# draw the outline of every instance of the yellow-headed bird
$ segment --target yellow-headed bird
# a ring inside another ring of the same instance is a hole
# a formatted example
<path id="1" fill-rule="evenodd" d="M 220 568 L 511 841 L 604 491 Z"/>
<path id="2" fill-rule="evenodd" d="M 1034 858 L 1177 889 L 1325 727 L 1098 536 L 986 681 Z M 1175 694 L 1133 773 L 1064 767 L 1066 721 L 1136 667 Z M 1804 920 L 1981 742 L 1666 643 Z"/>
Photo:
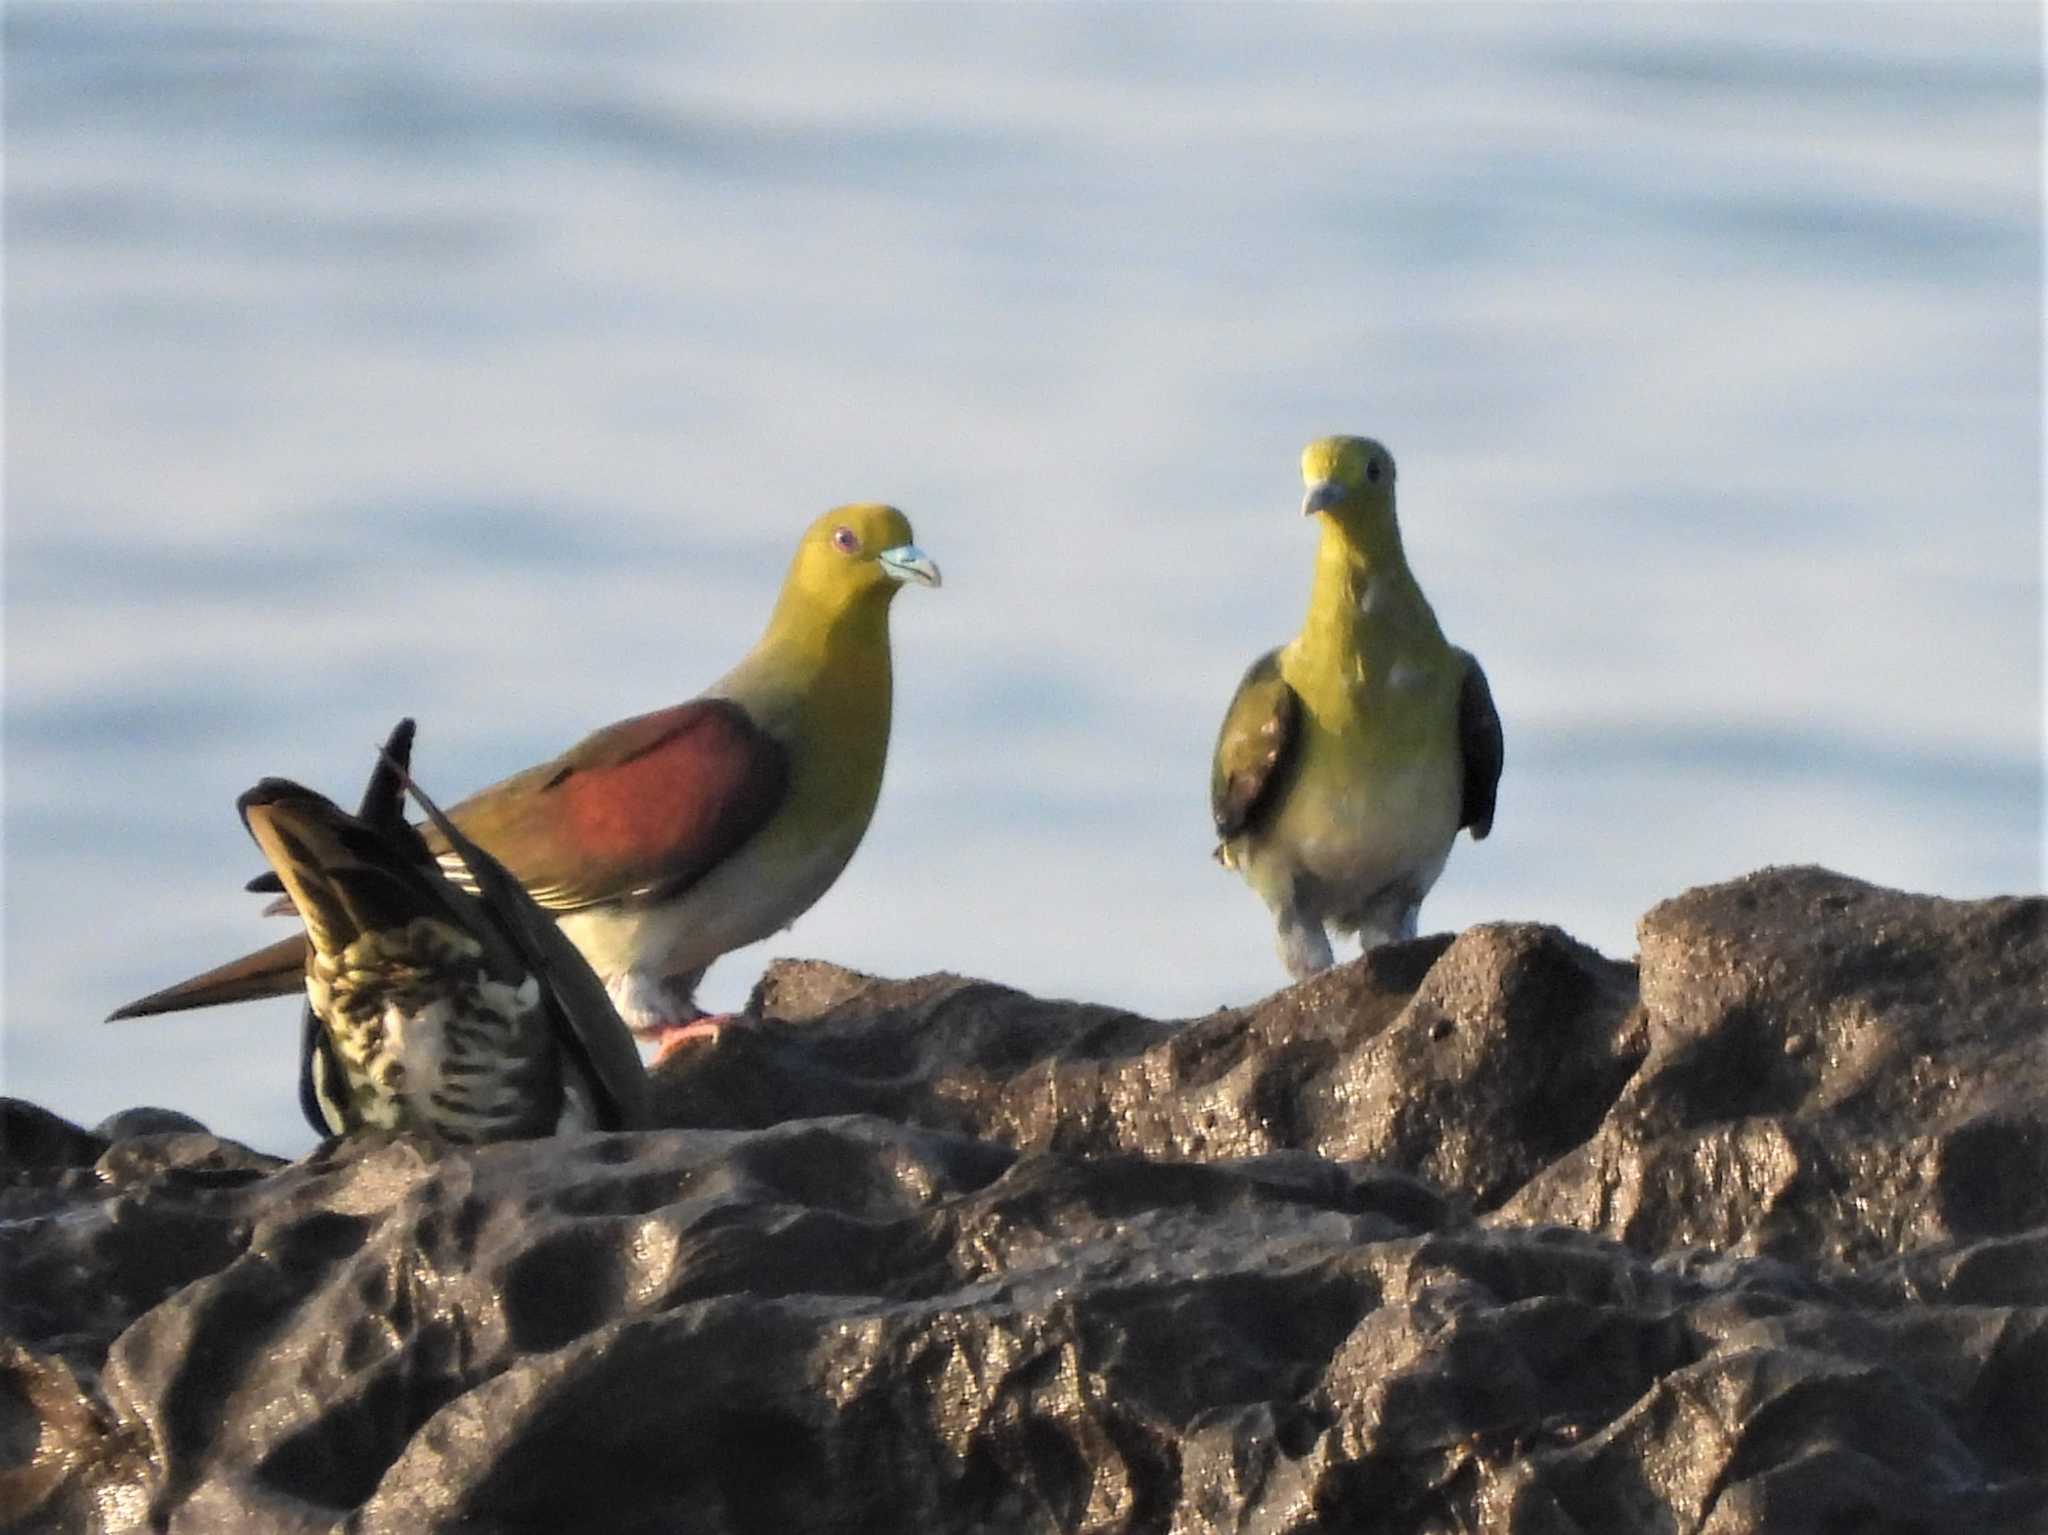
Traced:
<path id="1" fill-rule="evenodd" d="M 700 1018 L 693 991 L 717 956 L 786 928 L 833 884 L 858 847 L 878 803 L 891 720 L 890 600 L 904 584 L 938 585 L 938 567 L 915 545 L 909 521 L 895 507 L 859 503 L 825 513 L 804 533 L 764 635 L 742 661 L 695 700 L 600 729 L 560 756 L 481 791 L 448 812 L 455 824 L 516 877 L 583 952 L 635 1033 L 667 1043 Z M 303 934 L 122 1007 L 113 1017 L 130 1017 L 290 992 L 300 986 L 305 966 Z M 467 867 L 429 825 L 423 832 L 452 881 L 473 888 Z"/>
<path id="2" fill-rule="evenodd" d="M 1405 559 L 1395 514 L 1395 465 L 1386 448 L 1368 438 L 1328 437 L 1303 451 L 1304 514 L 1321 518 L 1321 534 L 1308 610 L 1301 633 L 1250 666 L 1231 701 L 1216 746 L 1210 789 L 1221 862 L 1239 871 L 1276 916 L 1280 957 L 1297 979 L 1331 965 L 1330 931 L 1356 933 L 1366 948 L 1415 935 L 1420 904 L 1437 879 L 1459 828 L 1483 839 L 1491 828 L 1504 751 L 1501 727 L 1484 673 L 1474 656 L 1449 644 Z"/>

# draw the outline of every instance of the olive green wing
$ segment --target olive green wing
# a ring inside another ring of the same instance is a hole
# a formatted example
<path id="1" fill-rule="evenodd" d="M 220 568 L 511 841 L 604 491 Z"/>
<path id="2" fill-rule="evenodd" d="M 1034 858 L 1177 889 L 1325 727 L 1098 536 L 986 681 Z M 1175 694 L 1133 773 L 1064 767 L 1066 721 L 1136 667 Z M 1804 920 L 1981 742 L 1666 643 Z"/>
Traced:
<path id="1" fill-rule="evenodd" d="M 1240 835 L 1267 812 L 1297 743 L 1301 708 L 1298 696 L 1280 674 L 1278 648 L 1260 657 L 1245 673 L 1227 709 L 1218 738 L 1212 766 L 1211 798 L 1212 814 L 1218 835 L 1226 841 Z"/>
<path id="2" fill-rule="evenodd" d="M 1475 657 L 1463 650 L 1456 651 L 1466 667 L 1459 694 L 1459 736 L 1463 765 L 1460 828 L 1470 827 L 1474 841 L 1485 838 L 1491 830 L 1496 806 L 1497 788 L 1504 762 L 1504 738 L 1501 724 L 1485 673 Z"/>

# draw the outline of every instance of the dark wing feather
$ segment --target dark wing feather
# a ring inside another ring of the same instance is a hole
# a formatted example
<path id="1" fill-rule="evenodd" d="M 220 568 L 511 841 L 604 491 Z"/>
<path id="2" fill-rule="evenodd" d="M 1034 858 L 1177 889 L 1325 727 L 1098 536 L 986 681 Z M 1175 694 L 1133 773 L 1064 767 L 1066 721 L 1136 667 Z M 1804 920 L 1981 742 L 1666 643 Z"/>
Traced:
<path id="1" fill-rule="evenodd" d="M 741 845 L 781 804 L 788 790 L 788 753 L 732 700 L 702 699 L 615 724 L 588 737 L 561 757 L 508 779 L 453 807 L 449 815 L 465 834 L 503 864 L 543 906 L 559 911 L 640 898 L 662 898 L 687 888 Z M 446 839 L 430 831 L 427 840 L 437 853 L 447 851 Z"/>
<path id="2" fill-rule="evenodd" d="M 1459 735 L 1463 764 L 1463 787 L 1459 826 L 1470 828 L 1475 841 L 1488 836 L 1495 815 L 1497 788 L 1504 762 L 1504 739 L 1501 724 L 1483 668 L 1469 652 L 1457 651 L 1466 665 L 1459 698 Z"/>
<path id="3" fill-rule="evenodd" d="M 297 912 L 320 951 L 335 955 L 366 935 L 395 931 L 423 917 L 470 934 L 481 947 L 478 965 L 493 977 L 515 983 L 525 972 L 520 954 L 502 935 L 474 915 L 475 902 L 448 883 L 408 826 L 401 837 L 346 813 L 325 798 L 288 780 L 267 777 L 239 798 L 238 807 L 253 837 L 285 880 Z"/>
<path id="4" fill-rule="evenodd" d="M 1277 648 L 1261 657 L 1246 671 L 1230 703 L 1219 734 L 1212 767 L 1211 804 L 1216 831 L 1226 841 L 1241 834 L 1265 811 L 1292 755 L 1298 735 L 1300 701 L 1292 688 L 1281 676 Z"/>
<path id="5" fill-rule="evenodd" d="M 302 1018 L 301 1065 L 299 1100 L 302 1114 L 316 1133 L 324 1137 L 346 1135 L 360 1122 L 344 1088 L 344 1069 L 325 1028 L 308 1003 Z"/>
<path id="6" fill-rule="evenodd" d="M 302 1014 L 299 1098 L 302 1113 L 314 1130 L 323 1135 L 340 1135 L 352 1128 L 345 1094 L 331 1092 L 329 1085 L 341 1081 L 342 1070 L 327 1032 L 308 1002 Z M 417 835 L 404 818 L 405 776 L 417 727 L 411 718 L 404 718 L 393 728 L 372 771 L 359 805 L 358 820 L 416 844 Z M 430 861 L 423 846 L 417 848 L 417 863 Z M 283 883 L 273 870 L 268 876 L 282 892 Z"/>
<path id="7" fill-rule="evenodd" d="M 301 931 L 271 945 L 128 1004 L 109 1014 L 109 1021 L 148 1016 L 185 1009 L 290 994 L 303 988 L 307 949 L 306 935 Z"/>
<path id="8" fill-rule="evenodd" d="M 381 750 L 359 804 L 357 818 L 369 825 L 387 829 L 398 824 L 404 824 L 405 776 L 409 768 L 411 750 L 416 731 L 415 722 L 408 716 L 396 725 Z"/>
<path id="9" fill-rule="evenodd" d="M 647 1079 L 631 1036 L 614 1007 L 605 988 L 583 955 L 504 867 L 464 834 L 416 784 L 407 779 L 408 787 L 428 817 L 434 835 L 462 861 L 477 886 L 479 902 L 540 981 L 551 1000 L 558 1044 L 572 1057 L 597 1095 L 600 1123 L 607 1129 L 642 1129 L 651 1119 Z"/>
<path id="10" fill-rule="evenodd" d="M 408 766 L 416 725 L 412 719 L 404 718 L 393 730 L 366 786 L 357 814 L 358 818 L 368 824 L 391 829 L 407 825 L 403 817 L 404 789 L 400 774 Z M 244 889 L 252 893 L 283 894 L 284 884 L 275 870 L 267 870 L 246 882 Z M 265 914 L 277 914 L 267 908 Z"/>

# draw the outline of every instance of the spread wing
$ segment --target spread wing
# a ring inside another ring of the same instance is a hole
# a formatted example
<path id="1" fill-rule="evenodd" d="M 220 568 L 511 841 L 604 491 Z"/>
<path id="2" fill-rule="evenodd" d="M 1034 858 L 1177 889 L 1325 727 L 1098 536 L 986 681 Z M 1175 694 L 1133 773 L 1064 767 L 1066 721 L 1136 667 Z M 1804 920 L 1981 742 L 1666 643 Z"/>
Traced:
<path id="1" fill-rule="evenodd" d="M 467 837 L 387 754 L 384 766 L 394 768 L 428 816 L 432 833 L 462 865 L 478 889 L 479 913 L 518 952 L 527 970 L 539 978 L 548 997 L 557 1043 L 573 1060 L 596 1097 L 599 1124 L 608 1129 L 640 1129 L 651 1121 L 646 1077 L 633 1041 L 601 982 L 577 948 L 502 865 Z"/>
<path id="2" fill-rule="evenodd" d="M 309 1002 L 302 1010 L 299 1100 L 303 1116 L 319 1135 L 343 1134 L 350 1126 L 345 1094 L 335 1090 L 344 1073 L 329 1036 Z M 393 729 L 372 772 L 359 805 L 357 819 L 392 836 L 411 839 L 417 861 L 425 861 L 425 851 L 404 816 L 404 779 L 416 730 L 415 721 L 405 717 Z"/>
<path id="3" fill-rule="evenodd" d="M 1470 828 L 1475 841 L 1487 837 L 1492 825 L 1496 806 L 1497 787 L 1504 763 L 1504 740 L 1501 724 L 1483 668 L 1469 652 L 1458 650 L 1465 667 L 1459 698 L 1459 738 L 1463 763 L 1463 784 L 1459 826 Z"/>
<path id="4" fill-rule="evenodd" d="M 1230 703 L 1219 734 L 1212 767 L 1211 802 L 1216 831 L 1226 841 L 1240 834 L 1265 811 L 1291 756 L 1297 739 L 1300 710 L 1299 698 L 1280 674 L 1278 648 L 1262 656 L 1247 670 Z"/>
<path id="5" fill-rule="evenodd" d="M 788 753 L 730 699 L 701 699 L 614 724 L 588 737 L 562 756 L 485 789 L 448 812 L 460 829 L 507 868 L 542 906 L 558 911 L 671 894 L 687 888 L 746 841 L 779 807 L 788 791 Z M 426 837 L 451 881 L 474 891 L 476 881 L 459 855 L 430 829 Z"/>

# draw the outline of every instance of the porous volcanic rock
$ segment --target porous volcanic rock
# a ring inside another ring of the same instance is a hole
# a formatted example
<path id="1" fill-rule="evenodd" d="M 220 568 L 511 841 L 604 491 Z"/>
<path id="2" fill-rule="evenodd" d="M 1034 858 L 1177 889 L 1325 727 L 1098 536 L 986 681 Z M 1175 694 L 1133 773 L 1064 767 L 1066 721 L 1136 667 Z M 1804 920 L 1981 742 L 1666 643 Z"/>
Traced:
<path id="1" fill-rule="evenodd" d="M 1690 1244 L 1852 1263 L 1925 1246 L 2007 1236 L 2048 1226 L 2048 901 L 2035 897 L 1962 902 L 1904 895 L 1812 869 L 1786 869 L 1692 892 L 1653 908 L 1639 924 L 1642 1002 L 1651 1050 L 1588 1142 L 1546 1169 L 1501 1213 L 1520 1222 L 1563 1221 L 1659 1251 Z"/>
<path id="2" fill-rule="evenodd" d="M 1880 1532 L 2048 1529 L 2048 912 L 2039 900 L 1955 903 L 1882 891 L 1815 870 L 1777 870 L 1679 897 L 1644 918 L 1639 974 L 1541 926 L 1495 926 L 1392 947 L 1259 1003 L 1175 1025 L 943 976 L 887 983 L 816 963 L 777 965 L 744 1020 L 658 1074 L 666 1130 L 459 1149 L 368 1135 L 285 1165 L 157 1113 L 118 1117 L 93 1134 L 22 1103 L 0 1108 L 0 1515 L 24 1530 L 314 1532 L 965 1531 Z"/>
<path id="3" fill-rule="evenodd" d="M 777 964 L 757 988 L 748 1011 L 762 1020 L 724 1032 L 717 1048 L 688 1053 L 656 1077 L 657 1111 L 668 1121 L 748 1127 L 819 1113 L 870 1112 L 1035 1149 L 1211 1160 L 1289 1149 L 1401 1168 L 1486 1210 L 1503 1201 L 1559 1155 L 1587 1140 L 1648 1049 L 1633 966 L 1608 960 L 1550 927 L 1500 924 L 1386 947 L 1262 1001 L 1187 1022 L 1159 1023 L 1096 1006 L 1042 1000 L 988 983 L 942 975 L 901 982 L 878 981 L 819 962 Z"/>

